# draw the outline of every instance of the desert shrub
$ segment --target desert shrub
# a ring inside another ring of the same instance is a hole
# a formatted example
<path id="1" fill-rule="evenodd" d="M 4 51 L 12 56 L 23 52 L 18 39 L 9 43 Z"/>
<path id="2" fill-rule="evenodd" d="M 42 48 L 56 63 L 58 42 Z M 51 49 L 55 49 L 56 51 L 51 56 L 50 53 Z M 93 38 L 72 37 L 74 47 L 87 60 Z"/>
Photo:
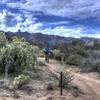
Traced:
<path id="1" fill-rule="evenodd" d="M 77 54 L 83 57 L 88 57 L 88 52 L 84 49 L 80 48 L 82 49 L 77 50 L 76 54 Z"/>
<path id="2" fill-rule="evenodd" d="M 12 83 L 15 89 L 21 88 L 22 86 L 28 83 L 29 83 L 30 79 L 30 77 L 28 76 L 26 76 L 22 74 L 23 75 L 19 75 L 19 76 L 14 78 L 13 83 Z"/>
<path id="3" fill-rule="evenodd" d="M 63 74 L 62 82 L 63 82 L 62 86 L 65 88 L 67 88 L 70 84 L 71 86 L 71 83 L 73 79 L 73 75 L 72 75 L 68 72 L 64 73 Z M 61 86 L 60 82 L 59 85 L 60 86 Z"/>
<path id="4" fill-rule="evenodd" d="M 78 55 L 70 55 L 66 60 L 66 64 L 79 66 L 82 59 L 82 56 Z"/>
<path id="5" fill-rule="evenodd" d="M 61 64 L 64 64 L 65 62 L 65 57 L 64 53 L 62 53 L 59 49 L 55 49 L 52 51 L 51 58 L 52 58 L 57 60 L 61 62 Z"/>
<path id="6" fill-rule="evenodd" d="M 86 59 L 85 59 L 81 61 L 81 65 L 80 66 L 82 71 L 87 72 L 93 71 L 100 72 L 100 58 L 99 60 L 91 59 L 93 58 L 88 58 Z"/>
<path id="7" fill-rule="evenodd" d="M 35 55 L 38 56 L 39 54 L 40 48 L 37 46 L 33 46 L 33 50 Z"/>
<path id="8" fill-rule="evenodd" d="M 19 73 L 27 69 L 32 68 L 30 69 L 34 68 L 35 59 L 34 52 L 34 47 L 28 43 L 23 41 L 23 40 L 17 38 L 13 38 L 13 40 L 9 43 L 6 44 L 5 47 L 1 48 L 0 53 L 1 53 L 0 57 L 1 55 L 0 60 L 0 65 L 1 69 L 0 71 L 2 72 L 6 71 L 4 70 L 6 66 L 7 68 L 8 66 L 9 72 L 18 72 L 19 72 Z"/>
<path id="9" fill-rule="evenodd" d="M 100 51 L 98 50 L 89 50 L 88 52 L 88 56 L 95 59 L 99 59 L 100 57 Z"/>
<path id="10" fill-rule="evenodd" d="M 95 67 L 94 71 L 96 71 L 100 73 L 100 60 L 96 60 L 98 61 L 95 61 Z"/>
<path id="11" fill-rule="evenodd" d="M 70 72 L 66 71 L 68 72 L 63 72 L 62 75 L 63 75 L 62 78 L 62 87 L 65 88 L 69 87 L 70 86 L 73 79 L 73 76 Z M 58 87 L 60 87 L 61 86 L 60 81 L 60 77 L 59 78 L 58 74 L 56 74 L 52 73 L 52 78 L 53 76 L 54 80 L 58 81 L 54 83 L 58 83 Z M 60 75 L 60 72 L 58 72 L 59 74 Z"/>
<path id="12" fill-rule="evenodd" d="M 86 51 L 83 43 L 78 40 L 75 41 L 73 41 L 70 43 L 62 44 L 59 48 L 62 53 L 64 54 L 64 61 L 66 64 L 79 66 L 80 65 L 80 61 L 83 59 L 81 58 L 88 57 L 88 55 L 87 51 Z"/>
<path id="13" fill-rule="evenodd" d="M 94 43 L 94 47 L 96 50 L 100 50 L 100 41 L 95 41 Z"/>
<path id="14" fill-rule="evenodd" d="M 94 68 L 94 63 L 92 59 L 90 58 L 86 58 L 88 59 L 84 59 L 81 61 L 80 68 L 81 66 L 81 71 L 86 71 L 84 72 L 92 71 Z"/>
<path id="15" fill-rule="evenodd" d="M 95 50 L 93 51 L 88 51 L 89 58 L 88 56 L 88 58 L 84 58 L 81 62 L 80 66 L 82 70 L 83 71 L 87 71 L 87 72 L 91 71 L 95 71 L 100 72 L 100 51 Z"/>
<path id="16" fill-rule="evenodd" d="M 61 60 L 62 55 L 63 56 L 60 50 L 59 49 L 55 49 L 51 52 L 53 53 L 53 57 L 54 59 Z"/>
<path id="17" fill-rule="evenodd" d="M 95 71 L 100 72 L 100 60 L 96 60 L 89 58 L 87 59 L 82 60 L 81 65 L 81 70 L 85 72 Z"/>
<path id="18" fill-rule="evenodd" d="M 43 50 L 40 50 L 38 55 L 40 56 L 38 57 L 44 57 L 44 53 Z"/>
<path id="19" fill-rule="evenodd" d="M 81 41 L 79 40 L 81 39 L 75 39 L 77 40 L 73 40 L 71 43 L 71 45 L 76 46 L 83 46 L 85 44 Z"/>

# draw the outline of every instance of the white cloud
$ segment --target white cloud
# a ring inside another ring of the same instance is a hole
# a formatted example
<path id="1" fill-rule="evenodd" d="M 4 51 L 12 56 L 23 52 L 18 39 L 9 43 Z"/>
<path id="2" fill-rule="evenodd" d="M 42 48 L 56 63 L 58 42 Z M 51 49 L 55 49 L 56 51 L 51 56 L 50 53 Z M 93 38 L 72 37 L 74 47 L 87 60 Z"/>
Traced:
<path id="1" fill-rule="evenodd" d="M 23 25 L 25 24 L 20 23 L 19 22 L 16 26 L 12 27 L 5 28 L 7 27 L 3 24 L 1 25 L 0 30 L 3 30 L 7 32 L 8 31 L 16 32 L 20 29 L 22 32 L 27 31 L 31 33 L 36 32 L 40 32 L 37 30 L 41 30 L 39 28 L 43 25 L 41 23 L 31 24 L 28 26 Z"/>
<path id="2" fill-rule="evenodd" d="M 98 37 L 100 36 L 99 32 L 100 30 L 97 30 L 97 32 L 94 28 L 94 31 L 91 27 L 90 31 L 87 26 L 84 26 L 78 25 L 75 23 L 77 26 L 73 26 L 68 27 L 67 24 L 71 24 L 71 21 L 49 22 L 36 22 L 37 19 L 32 12 L 36 11 L 38 12 L 42 12 L 46 15 L 52 16 L 51 15 L 59 16 L 67 18 L 78 19 L 95 18 L 96 21 L 98 19 L 99 22 L 100 18 L 100 0 L 63 0 L 26 0 L 26 3 L 25 0 L 20 0 L 21 1 L 17 2 L 18 0 L 2 0 L 0 2 L 1 5 L 2 3 L 7 5 L 7 7 L 12 8 L 17 8 L 23 13 L 13 12 L 13 13 L 7 10 L 3 10 L 3 12 L 0 12 L 0 30 L 9 31 L 14 31 L 14 32 L 20 29 L 23 31 L 36 32 L 40 32 L 44 33 L 51 34 L 59 35 L 69 37 L 81 37 L 85 36 L 92 37 Z M 49 28 L 44 28 L 45 24 L 49 25 L 49 27 Z M 53 25 L 56 27 L 52 28 L 51 29 L 50 26 L 52 27 Z M 63 26 L 63 24 L 66 24 L 66 26 Z M 13 1 L 17 1 L 15 2 Z M 41 28 L 42 26 L 42 30 Z M 92 34 L 93 33 L 95 34 Z"/>
<path id="3" fill-rule="evenodd" d="M 50 22 L 46 24 L 52 25 L 56 25 L 69 24 L 71 22 L 69 21 L 61 21 L 57 22 Z"/>
<path id="4" fill-rule="evenodd" d="M 71 28 L 73 27 L 59 26 L 52 29 L 53 28 L 47 28 L 43 30 L 40 30 L 40 32 L 42 32 L 46 34 L 50 34 L 63 36 L 68 37 L 74 37 L 78 38 L 83 37 L 92 37 L 99 38 L 100 37 L 100 33 L 99 35 L 98 30 L 97 32 L 93 34 L 89 33 L 87 33 L 88 29 L 87 29 L 83 26 L 78 26 Z"/>
<path id="5" fill-rule="evenodd" d="M 27 18 L 24 19 L 21 14 L 14 13 L 8 12 L 6 11 L 8 10 L 3 10 L 3 12 L 0 12 L 0 30 L 8 31 L 12 31 L 15 32 L 19 30 L 17 29 L 21 29 L 23 31 L 27 31 L 31 32 L 35 31 L 40 27 L 42 26 L 42 23 L 37 23 L 35 22 L 36 18 L 35 18 L 31 15 L 27 15 L 27 13 L 25 17 Z"/>
<path id="6" fill-rule="evenodd" d="M 27 31 L 31 33 L 35 32 L 39 32 L 37 31 L 41 29 L 40 28 L 42 25 L 42 23 L 38 23 L 34 24 L 30 24 L 29 26 L 24 26 L 26 25 L 22 24 L 20 29 L 22 30 L 20 31 Z"/>
<path id="7" fill-rule="evenodd" d="M 80 35 L 79 34 L 82 32 L 83 32 L 83 28 L 79 27 L 70 28 L 65 26 L 60 26 L 52 29 L 51 28 L 47 28 L 47 29 L 41 30 L 43 33 L 46 33 L 46 34 L 54 34 L 54 35 L 66 36 L 66 37 L 73 37 L 74 36 L 74 37 L 80 37 Z M 79 35 L 79 36 L 78 36 Z"/>
<path id="8" fill-rule="evenodd" d="M 56 16 L 71 17 L 82 18 L 95 17 L 100 18 L 100 0 L 25 0 L 28 2 L 24 3 L 20 2 L 15 3 L 13 2 L 14 3 L 11 2 L 7 3 L 8 6 L 13 8 L 18 7 L 18 8 L 30 11 L 41 11 L 45 13 L 45 14 L 58 15 Z"/>

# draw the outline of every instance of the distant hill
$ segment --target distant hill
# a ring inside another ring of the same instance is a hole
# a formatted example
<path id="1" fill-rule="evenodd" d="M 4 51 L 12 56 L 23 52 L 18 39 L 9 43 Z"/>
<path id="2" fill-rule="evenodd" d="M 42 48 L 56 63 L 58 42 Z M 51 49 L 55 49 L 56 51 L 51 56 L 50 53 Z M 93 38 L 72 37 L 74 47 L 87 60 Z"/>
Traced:
<path id="1" fill-rule="evenodd" d="M 72 42 L 72 41 L 76 39 L 71 37 L 68 38 L 55 35 L 50 35 L 39 33 L 35 33 L 21 32 L 15 32 L 17 33 L 9 32 L 5 32 L 7 38 L 10 39 L 12 38 L 10 37 L 16 36 L 20 38 L 23 38 L 27 41 L 31 43 L 40 44 L 45 44 L 54 45 L 64 43 Z"/>
<path id="2" fill-rule="evenodd" d="M 10 39 L 11 39 L 12 36 L 16 36 L 20 38 L 23 38 L 27 41 L 33 44 L 36 44 L 47 45 L 45 44 L 54 45 L 52 46 L 64 43 L 68 43 L 74 41 L 75 40 L 79 40 L 85 43 L 93 43 L 95 41 L 100 41 L 100 39 L 94 38 L 84 37 L 77 39 L 78 38 L 68 37 L 64 37 L 55 35 L 51 35 L 39 33 L 32 33 L 17 31 L 19 32 L 13 33 L 15 32 L 5 32 L 7 38 Z"/>

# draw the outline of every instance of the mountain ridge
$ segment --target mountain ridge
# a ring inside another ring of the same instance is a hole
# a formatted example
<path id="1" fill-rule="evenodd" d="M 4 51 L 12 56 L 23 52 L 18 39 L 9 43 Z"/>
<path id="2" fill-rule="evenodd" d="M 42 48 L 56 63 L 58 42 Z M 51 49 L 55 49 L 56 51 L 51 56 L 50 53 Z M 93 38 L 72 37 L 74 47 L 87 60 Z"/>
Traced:
<path id="1" fill-rule="evenodd" d="M 85 37 L 78 38 L 72 37 L 67 37 L 55 35 L 51 35 L 39 33 L 35 33 L 23 32 L 20 31 L 16 32 L 5 32 L 5 34 L 8 40 L 9 39 L 10 39 L 14 36 L 16 36 L 20 38 L 23 38 L 27 41 L 33 44 L 38 44 L 47 45 L 45 44 L 55 45 L 63 43 L 69 43 L 75 40 L 80 40 L 82 42 L 86 43 L 90 43 L 96 41 L 100 41 L 100 39 L 99 38 Z"/>

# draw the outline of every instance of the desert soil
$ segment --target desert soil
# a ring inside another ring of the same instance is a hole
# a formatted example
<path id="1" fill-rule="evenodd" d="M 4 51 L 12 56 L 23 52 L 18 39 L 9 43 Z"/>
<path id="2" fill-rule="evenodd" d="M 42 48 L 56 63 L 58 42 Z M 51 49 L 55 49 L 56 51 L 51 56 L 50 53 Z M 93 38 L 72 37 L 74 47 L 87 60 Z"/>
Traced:
<path id="1" fill-rule="evenodd" d="M 63 96 L 60 96 L 59 93 L 59 89 L 57 90 L 52 91 L 48 91 L 42 90 L 41 92 L 39 91 L 35 94 L 37 95 L 31 94 L 32 95 L 25 94 L 27 95 L 23 94 L 21 95 L 20 93 L 20 98 L 16 99 L 9 97 L 2 96 L 1 95 L 0 100 L 100 100 L 100 81 L 94 74 L 88 75 L 88 73 L 82 73 L 76 72 L 71 70 L 71 74 L 73 74 L 74 78 L 73 83 L 81 89 L 82 93 L 82 95 L 80 92 L 80 95 L 76 97 L 72 95 L 72 93 L 65 90 L 63 90 Z M 58 61 L 52 60 L 51 59 L 49 64 L 46 63 L 47 66 L 46 66 L 48 69 L 49 70 L 53 73 L 59 72 L 68 70 L 67 66 L 65 65 L 61 65 Z M 40 81 L 42 82 L 38 83 L 38 87 L 40 85 L 41 87 L 39 88 L 43 87 L 42 88 L 44 87 L 42 86 L 44 82 Z M 41 60 L 43 62 L 44 62 L 44 58 L 40 58 L 42 59 L 38 59 Z"/>

